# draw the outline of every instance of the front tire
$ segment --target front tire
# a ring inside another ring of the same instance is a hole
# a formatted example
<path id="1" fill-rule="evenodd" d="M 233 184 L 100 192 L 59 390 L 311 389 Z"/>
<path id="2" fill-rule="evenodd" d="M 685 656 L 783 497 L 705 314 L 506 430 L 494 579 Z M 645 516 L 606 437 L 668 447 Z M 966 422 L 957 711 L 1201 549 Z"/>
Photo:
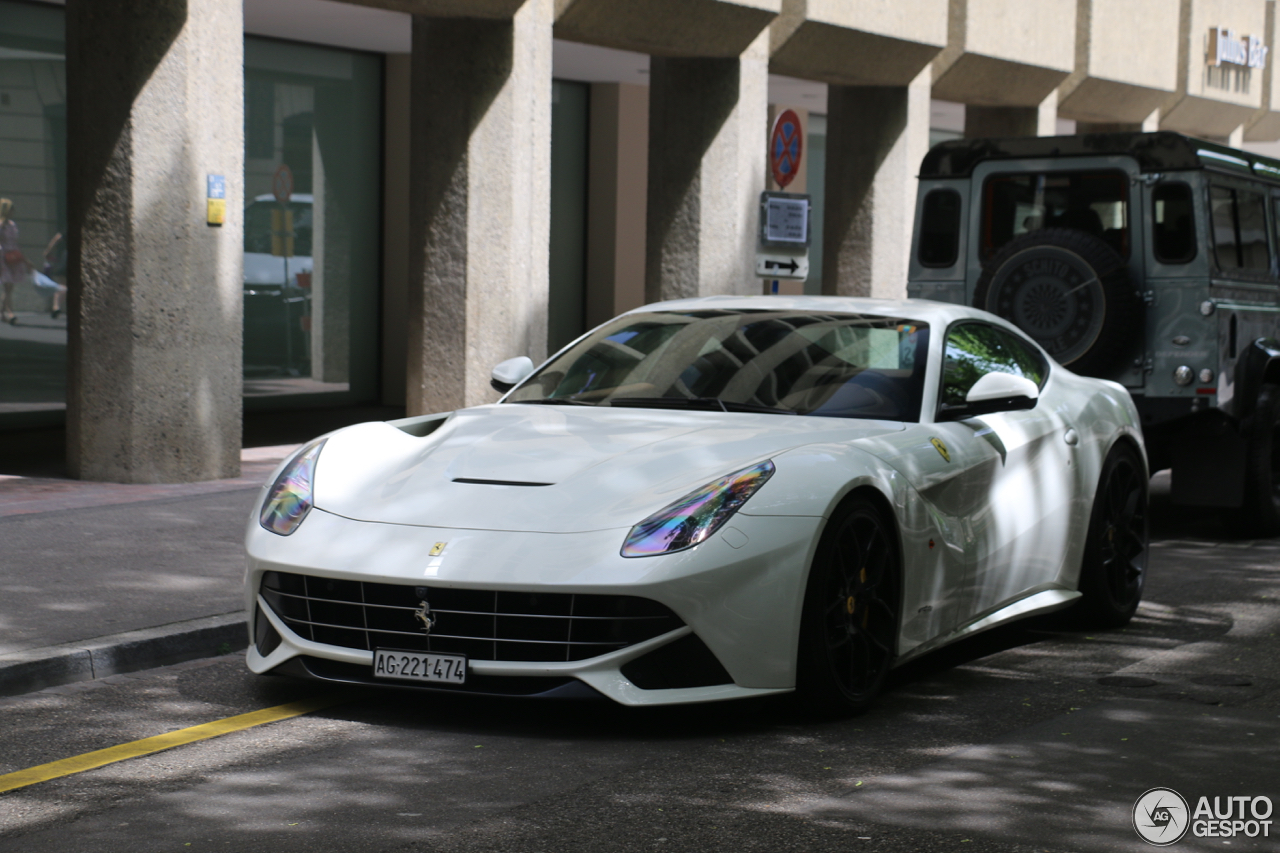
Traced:
<path id="1" fill-rule="evenodd" d="M 801 702 L 808 710 L 825 715 L 859 713 L 869 707 L 881 690 L 895 658 L 900 607 L 899 598 L 901 564 L 895 530 L 877 505 L 859 496 L 843 503 L 828 522 L 816 553 L 806 589 L 800 634 L 797 687 Z"/>
<path id="2" fill-rule="evenodd" d="M 1079 612 L 1086 624 L 1107 628 L 1118 628 L 1128 624 L 1137 609 L 1144 588 L 1149 549 L 1148 510 L 1148 475 L 1136 451 L 1124 443 L 1113 449 L 1104 463 L 1091 515 L 1081 567 L 1079 589 L 1082 594 Z"/>

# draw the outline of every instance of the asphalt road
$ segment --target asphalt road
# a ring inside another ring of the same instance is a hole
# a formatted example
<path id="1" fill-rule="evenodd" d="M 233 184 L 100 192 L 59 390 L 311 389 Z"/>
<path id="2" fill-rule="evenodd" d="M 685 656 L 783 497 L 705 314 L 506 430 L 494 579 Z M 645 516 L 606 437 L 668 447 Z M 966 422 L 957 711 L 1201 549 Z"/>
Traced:
<path id="1" fill-rule="evenodd" d="M 457 851 L 1123 851 L 1147 850 L 1130 825 L 1133 802 L 1150 787 L 1169 786 L 1188 798 L 1265 795 L 1280 802 L 1280 542 L 1224 541 L 1213 524 L 1157 504 L 1158 526 L 1145 602 L 1129 629 L 1086 633 L 1044 621 L 999 630 L 899 669 L 883 701 L 863 717 L 835 721 L 804 718 L 786 699 L 640 711 L 601 702 L 562 703 L 479 700 L 366 689 L 344 695 L 345 702 L 324 710 L 0 794 L 0 851 Z M 330 691 L 306 683 L 251 677 L 235 655 L 54 689 L 1 701 L 0 774 Z M 1270 838 L 1183 838 L 1173 850 L 1280 850 L 1280 809 Z"/>

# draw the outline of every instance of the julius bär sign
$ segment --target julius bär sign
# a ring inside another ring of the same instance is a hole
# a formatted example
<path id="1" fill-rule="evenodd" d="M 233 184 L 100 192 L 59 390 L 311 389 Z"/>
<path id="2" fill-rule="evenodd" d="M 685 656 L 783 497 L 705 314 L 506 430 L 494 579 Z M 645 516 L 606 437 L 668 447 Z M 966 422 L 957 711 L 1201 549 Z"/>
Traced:
<path id="1" fill-rule="evenodd" d="M 1265 69 L 1268 49 L 1261 38 L 1254 36 L 1238 36 L 1234 30 L 1220 27 L 1214 27 L 1209 30 L 1207 49 L 1207 64 L 1211 66 L 1234 65 L 1243 67 Z"/>

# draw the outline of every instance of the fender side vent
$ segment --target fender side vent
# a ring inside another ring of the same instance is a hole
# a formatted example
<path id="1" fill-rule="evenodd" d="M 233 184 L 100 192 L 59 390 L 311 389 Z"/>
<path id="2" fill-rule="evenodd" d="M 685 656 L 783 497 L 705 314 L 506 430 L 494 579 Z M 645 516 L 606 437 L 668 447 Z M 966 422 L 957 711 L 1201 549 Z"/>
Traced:
<path id="1" fill-rule="evenodd" d="M 456 478 L 452 481 L 456 483 L 472 484 L 506 486 L 529 487 L 540 487 L 553 485 L 552 483 L 517 481 L 512 481 L 489 479 L 461 478 Z"/>

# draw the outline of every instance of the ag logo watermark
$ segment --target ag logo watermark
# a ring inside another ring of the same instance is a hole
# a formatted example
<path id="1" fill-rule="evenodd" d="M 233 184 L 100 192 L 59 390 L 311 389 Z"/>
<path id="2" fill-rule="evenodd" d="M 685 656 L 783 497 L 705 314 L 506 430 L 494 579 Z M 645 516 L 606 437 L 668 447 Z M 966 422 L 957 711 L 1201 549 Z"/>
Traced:
<path id="1" fill-rule="evenodd" d="M 1267 796 L 1200 796 L 1193 810 L 1186 799 L 1173 789 L 1159 787 L 1145 791 L 1134 804 L 1132 818 L 1134 829 L 1143 840 L 1155 846 L 1169 846 L 1181 840 L 1188 832 L 1198 838 L 1270 837 L 1273 803 Z"/>
<path id="2" fill-rule="evenodd" d="M 1167 788 L 1152 788 L 1140 796 L 1134 805 L 1132 816 L 1134 829 L 1143 840 L 1155 846 L 1165 846 L 1177 843 L 1186 833 L 1191 823 L 1186 800 L 1174 790 Z"/>

